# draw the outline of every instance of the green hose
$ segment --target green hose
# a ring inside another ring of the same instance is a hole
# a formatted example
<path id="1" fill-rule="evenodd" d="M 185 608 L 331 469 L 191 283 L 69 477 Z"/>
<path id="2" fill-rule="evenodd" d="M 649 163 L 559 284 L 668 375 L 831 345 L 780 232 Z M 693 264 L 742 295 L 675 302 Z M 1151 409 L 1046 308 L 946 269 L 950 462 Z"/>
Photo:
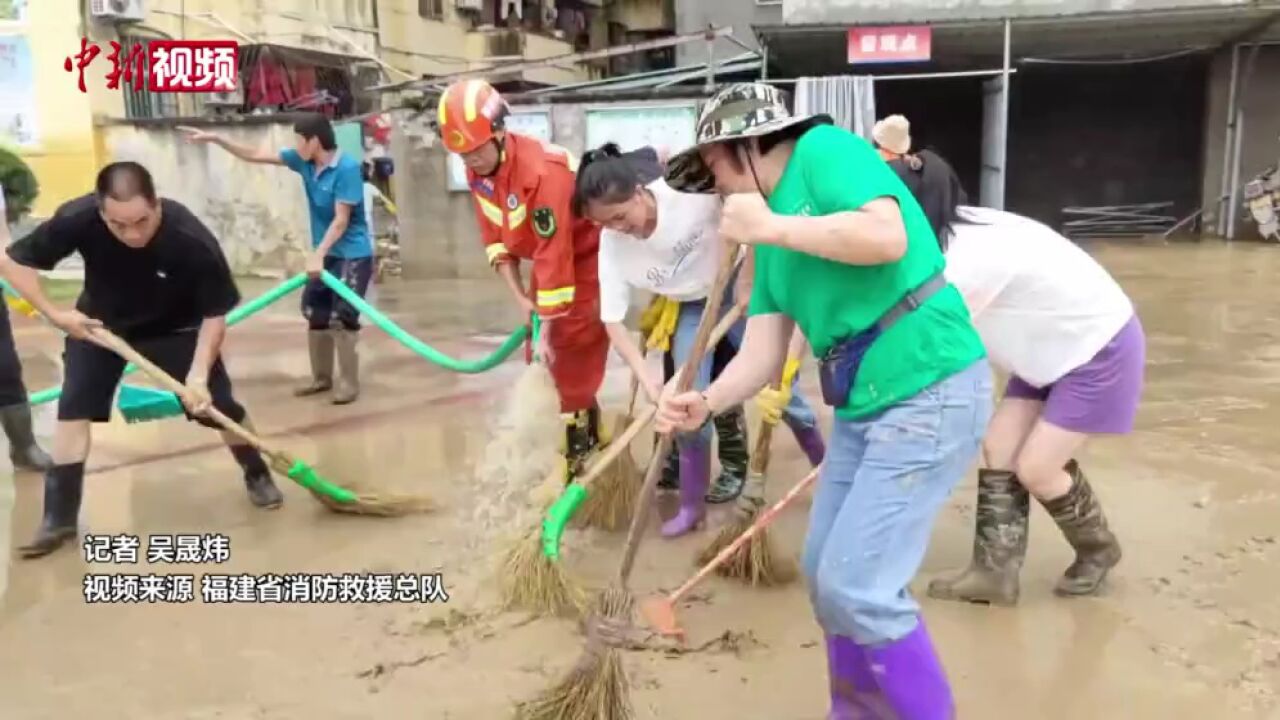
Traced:
<path id="1" fill-rule="evenodd" d="M 445 355 L 410 335 L 361 298 L 326 270 L 321 277 L 322 281 L 341 297 L 362 313 L 366 315 L 379 327 L 419 356 L 452 371 L 473 374 L 487 371 L 500 364 L 521 345 L 528 333 L 526 327 L 519 327 L 490 355 L 479 360 L 461 361 Z M 301 273 L 290 278 L 266 293 L 232 310 L 227 316 L 227 324 L 233 326 L 307 284 L 307 274 Z M 62 393 L 62 387 L 52 387 L 29 394 L 29 403 L 34 406 L 58 400 Z M 6 281 L 0 280 L 3 290 L 13 295 L 19 296 Z M 134 365 L 128 365 L 123 372 L 127 375 L 137 370 Z"/>
<path id="2" fill-rule="evenodd" d="M 230 326 L 238 323 L 261 310 L 304 285 L 306 281 L 306 274 L 299 274 L 289 279 L 262 295 L 232 310 L 227 316 L 227 324 Z M 34 406 L 58 400 L 62 393 L 62 387 L 52 387 L 29 394 L 29 404 Z M 15 296 L 19 296 L 6 281 L 0 280 L 5 291 Z M 124 370 L 123 375 L 128 375 L 138 370 L 136 366 L 129 364 Z"/>
<path id="3" fill-rule="evenodd" d="M 321 280 L 341 298 L 361 313 L 368 316 L 374 324 L 409 349 L 424 358 L 451 371 L 468 374 L 482 373 L 499 365 L 525 341 L 526 328 L 520 327 L 513 331 L 497 350 L 488 356 L 477 360 L 464 361 L 455 359 L 443 354 L 409 334 L 371 305 L 329 272 L 323 271 Z"/>

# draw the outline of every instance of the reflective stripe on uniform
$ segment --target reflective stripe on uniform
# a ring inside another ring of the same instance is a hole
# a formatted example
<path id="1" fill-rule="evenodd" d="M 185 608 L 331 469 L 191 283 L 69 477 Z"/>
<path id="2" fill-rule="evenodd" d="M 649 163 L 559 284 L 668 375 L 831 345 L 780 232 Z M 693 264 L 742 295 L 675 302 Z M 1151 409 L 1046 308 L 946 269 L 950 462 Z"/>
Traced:
<path id="1" fill-rule="evenodd" d="M 574 285 L 547 290 L 537 290 L 537 302 L 540 307 L 552 307 L 564 304 L 573 303 L 575 291 Z"/>
<path id="2" fill-rule="evenodd" d="M 499 256 L 509 253 L 506 247 L 503 243 L 493 243 L 495 244 L 486 245 L 485 248 L 488 262 L 491 264 L 495 262 Z"/>
<path id="3" fill-rule="evenodd" d="M 527 205 L 520 204 L 508 214 L 508 226 L 510 230 L 515 230 L 523 223 L 526 218 L 527 212 Z"/>
<path id="4" fill-rule="evenodd" d="M 473 193 L 473 196 L 485 217 L 493 224 L 499 228 L 503 226 L 503 214 L 501 209 L 495 204 L 477 194 Z"/>

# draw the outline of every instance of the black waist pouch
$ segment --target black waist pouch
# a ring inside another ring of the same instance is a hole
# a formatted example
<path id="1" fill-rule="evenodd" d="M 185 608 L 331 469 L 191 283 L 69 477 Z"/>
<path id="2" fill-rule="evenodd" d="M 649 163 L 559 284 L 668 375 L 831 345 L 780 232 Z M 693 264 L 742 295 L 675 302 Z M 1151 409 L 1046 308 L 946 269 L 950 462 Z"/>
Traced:
<path id="1" fill-rule="evenodd" d="M 837 343 L 824 355 L 819 364 L 820 383 L 824 403 L 833 407 L 844 406 L 856 381 L 858 371 L 867 353 L 878 338 L 904 316 L 918 308 L 933 295 L 948 284 L 940 270 L 915 289 L 909 292 L 874 323 L 871 327 Z"/>

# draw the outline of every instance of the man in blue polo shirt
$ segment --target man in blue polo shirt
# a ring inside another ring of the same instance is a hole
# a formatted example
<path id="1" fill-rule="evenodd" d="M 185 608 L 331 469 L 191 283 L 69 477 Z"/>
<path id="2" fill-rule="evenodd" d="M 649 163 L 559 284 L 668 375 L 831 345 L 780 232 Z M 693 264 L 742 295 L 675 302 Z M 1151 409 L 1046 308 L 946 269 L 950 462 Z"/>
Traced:
<path id="1" fill-rule="evenodd" d="M 181 128 L 192 142 L 213 142 L 244 161 L 287 166 L 301 176 L 308 201 L 313 249 L 306 259 L 306 270 L 311 279 L 303 294 L 302 311 L 309 324 L 308 340 L 312 372 L 311 382 L 295 391 L 298 396 L 307 396 L 333 390 L 333 404 L 347 404 L 358 397 L 358 351 L 359 313 L 319 280 L 321 270 L 327 270 L 363 298 L 372 275 L 374 250 L 365 208 L 361 160 L 341 152 L 337 147 L 333 127 L 326 117 L 316 114 L 298 121 L 294 126 L 295 147 L 274 152 L 241 145 L 219 135 L 192 128 Z M 335 348 L 338 361 L 337 382 L 333 373 Z"/>

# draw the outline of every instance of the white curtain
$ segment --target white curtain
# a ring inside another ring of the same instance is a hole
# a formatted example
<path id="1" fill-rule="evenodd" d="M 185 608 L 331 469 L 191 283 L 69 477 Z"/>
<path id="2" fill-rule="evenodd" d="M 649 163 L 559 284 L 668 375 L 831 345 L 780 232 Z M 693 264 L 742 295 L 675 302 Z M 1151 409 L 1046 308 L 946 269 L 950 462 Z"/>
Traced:
<path id="1" fill-rule="evenodd" d="M 830 115 L 837 124 L 869 140 L 876 117 L 875 111 L 874 78 L 870 76 L 835 76 L 831 77 L 804 77 L 797 80 L 795 98 L 795 111 L 796 115 L 823 113 Z"/>

